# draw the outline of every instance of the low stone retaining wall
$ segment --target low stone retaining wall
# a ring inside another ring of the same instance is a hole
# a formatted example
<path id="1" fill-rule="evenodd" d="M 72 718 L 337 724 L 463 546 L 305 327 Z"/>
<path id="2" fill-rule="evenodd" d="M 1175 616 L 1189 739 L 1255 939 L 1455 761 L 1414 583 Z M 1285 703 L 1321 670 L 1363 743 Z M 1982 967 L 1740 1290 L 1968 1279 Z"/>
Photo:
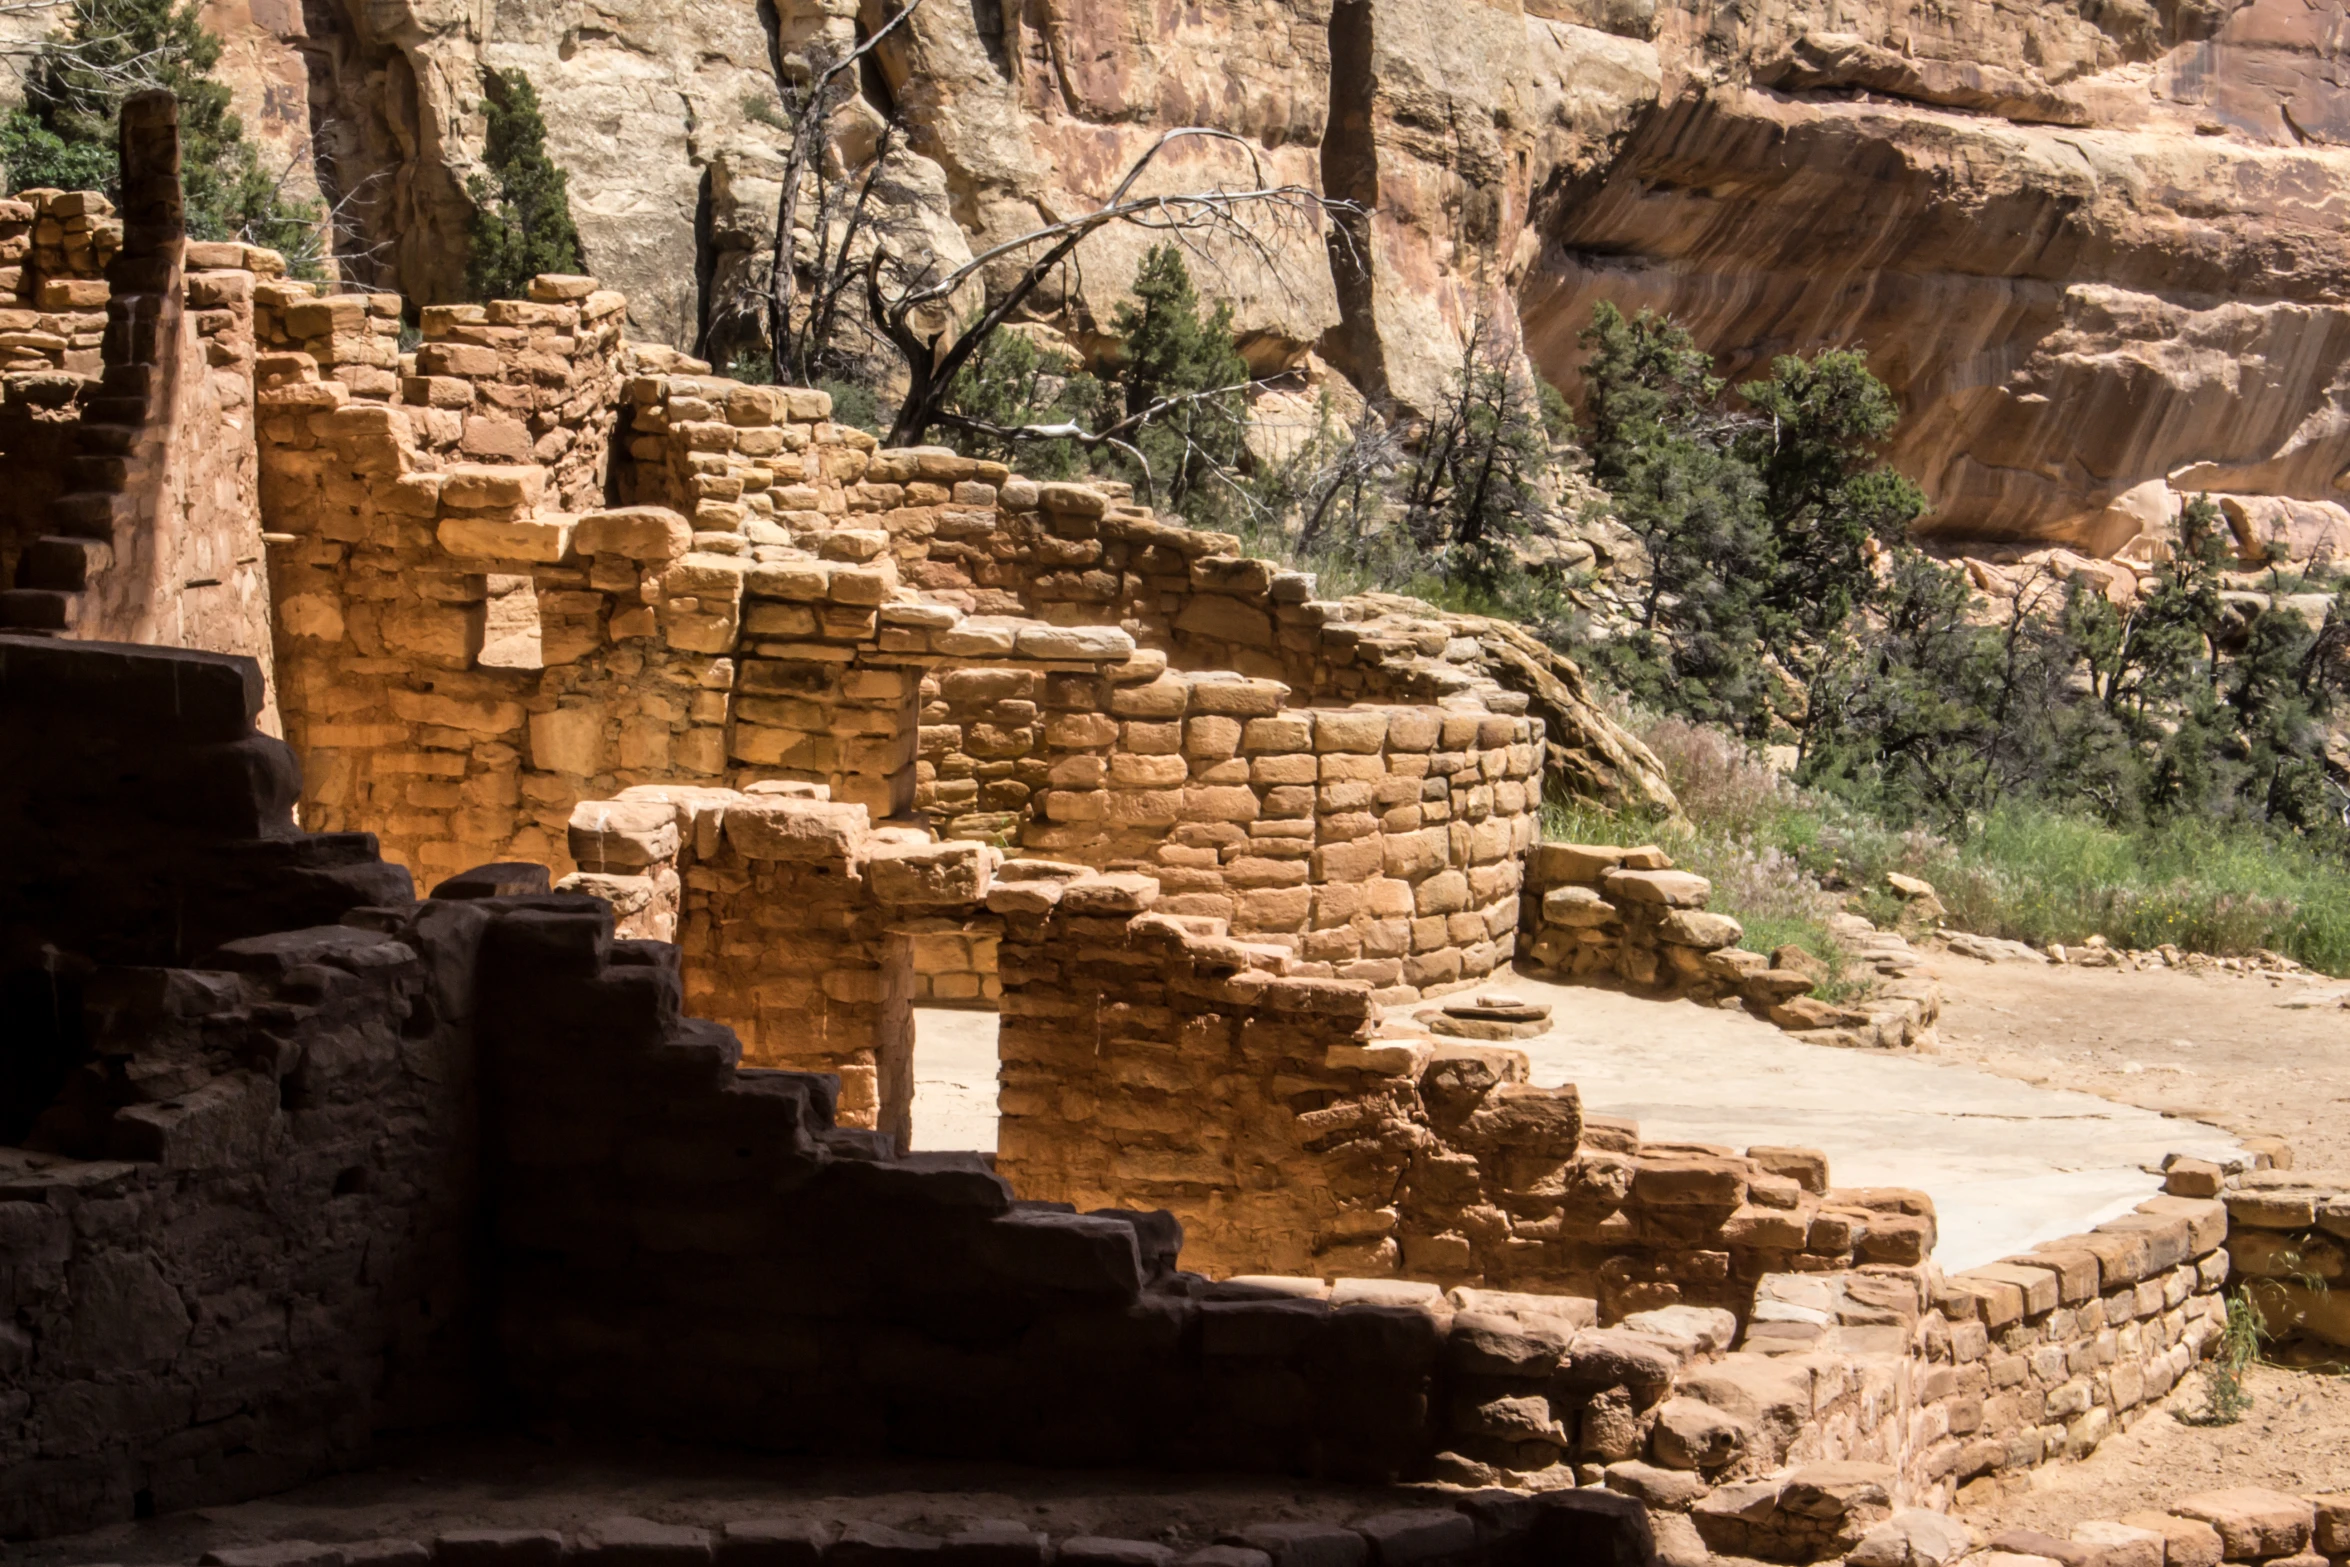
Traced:
<path id="1" fill-rule="evenodd" d="M 2338 1364 L 2350 1351 L 2350 1233 L 2350 1172 L 2292 1170 L 2288 1151 L 2281 1167 L 2228 1172 L 2193 1159 L 2174 1162 L 2166 1176 L 2171 1190 L 2215 1194 L 2224 1201 L 2228 1214 L 2227 1256 L 2231 1282 L 2259 1316 L 2262 1329 L 2284 1353 Z"/>
<path id="2" fill-rule="evenodd" d="M 1746 1007 L 1806 1042 L 1856 1048 L 1931 1048 L 1940 1007 L 1940 988 L 1920 971 L 1918 956 L 1901 935 L 1876 929 L 1859 916 L 1838 916 L 1830 923 L 1850 970 L 1868 981 L 1866 993 L 1849 1003 L 1831 1003 L 1812 994 L 1828 971 L 1816 957 L 1790 948 L 1771 956 L 1741 948 L 1744 931 L 1736 919 L 1707 910 L 1712 885 L 1703 877 L 1674 867 L 1662 849 L 1546 842 L 1531 850 L 1520 912 L 1520 948 L 1537 970 L 1562 982 L 1618 983 L 1633 989 Z"/>

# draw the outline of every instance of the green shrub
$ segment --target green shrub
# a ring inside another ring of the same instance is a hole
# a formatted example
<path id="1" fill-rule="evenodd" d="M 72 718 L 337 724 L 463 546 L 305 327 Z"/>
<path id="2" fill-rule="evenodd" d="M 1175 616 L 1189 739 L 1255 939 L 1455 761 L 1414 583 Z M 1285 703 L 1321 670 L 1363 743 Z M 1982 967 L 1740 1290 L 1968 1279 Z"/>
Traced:
<path id="1" fill-rule="evenodd" d="M 815 389 L 827 392 L 833 399 L 831 416 L 832 422 L 853 427 L 878 436 L 886 426 L 879 398 L 873 388 L 861 382 L 833 379 L 819 379 Z"/>
<path id="2" fill-rule="evenodd" d="M 64 30 L 40 46 L 25 73 L 24 103 L 0 122 L 0 158 L 5 158 L 10 191 L 34 188 L 97 189 L 121 197 L 115 125 L 121 102 L 131 91 L 157 86 L 170 89 L 179 103 L 183 193 L 187 233 L 198 240 L 250 242 L 282 251 L 296 277 L 318 277 L 329 240 L 320 208 L 284 194 L 284 175 L 267 172 L 232 108 L 230 90 L 210 76 L 221 55 L 222 41 L 202 25 L 197 0 L 176 6 L 169 0 L 73 0 Z"/>
<path id="3" fill-rule="evenodd" d="M 2242 823 L 2190 820 L 2115 828 L 2083 814 L 2027 800 L 1998 806 L 1961 842 L 1890 825 L 1850 801 L 1784 781 L 1729 735 L 1711 727 L 1667 718 L 1635 726 L 1662 763 L 1684 811 L 1681 822 L 1609 814 L 1586 807 L 1546 806 L 1545 837 L 1618 842 L 1658 841 L 1682 865 L 1716 882 L 1711 907 L 1742 920 L 1748 948 L 1765 951 L 1787 941 L 1829 957 L 1825 918 L 1845 907 L 1891 925 L 1901 906 L 1884 885 L 1888 871 L 1930 880 L 1946 909 L 1948 927 L 2039 944 L 2081 944 L 2093 934 L 2126 948 L 2175 947 L 2223 957 L 2273 950 L 2326 973 L 2350 976 L 2350 871 L 2321 848 Z"/>
<path id="4" fill-rule="evenodd" d="M 525 298 L 530 280 L 540 273 L 577 274 L 584 269 L 579 238 L 569 206 L 566 175 L 546 154 L 544 122 L 534 88 L 523 71 L 489 71 L 484 76 L 488 128 L 483 157 L 487 172 L 468 177 L 467 191 L 475 209 L 469 221 L 468 289 L 476 300 Z"/>
<path id="5" fill-rule="evenodd" d="M 2244 1384 L 2244 1374 L 2258 1357 L 2262 1338 L 2258 1311 L 2241 1291 L 2228 1296 L 2225 1323 L 2210 1360 L 2202 1365 L 2204 1401 L 2203 1409 L 2177 1416 L 2185 1424 L 2211 1426 L 2236 1424 L 2252 1409 L 2254 1400 Z"/>
<path id="6" fill-rule="evenodd" d="M 1791 722 L 1786 685 L 1809 683 L 1820 658 L 1874 593 L 1871 550 L 1898 541 L 1926 504 L 1916 485 L 1876 462 L 1875 448 L 1898 423 L 1892 396 L 1858 353 L 1842 350 L 1774 359 L 1770 377 L 1737 388 L 1744 409 L 1721 406 L 1724 384 L 1686 329 L 1646 311 L 1630 318 L 1603 302 L 1583 335 L 1592 477 L 1608 490 L 1615 517 L 1641 540 L 1650 564 L 1632 632 L 1591 650 L 1592 662 L 1643 703 L 1764 737 Z"/>

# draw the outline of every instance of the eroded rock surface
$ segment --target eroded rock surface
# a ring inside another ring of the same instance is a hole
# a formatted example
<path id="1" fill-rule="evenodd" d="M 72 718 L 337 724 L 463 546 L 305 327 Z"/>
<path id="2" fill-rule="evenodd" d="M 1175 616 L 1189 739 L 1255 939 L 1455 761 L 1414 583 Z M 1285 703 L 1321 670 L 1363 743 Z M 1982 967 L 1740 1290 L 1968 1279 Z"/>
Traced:
<path id="1" fill-rule="evenodd" d="M 1416 0 L 1242 0 L 1201 8 L 985 0 L 922 7 L 833 126 L 835 167 L 857 167 L 886 111 L 902 116 L 908 139 L 879 188 L 894 246 L 955 264 L 989 243 L 1090 205 L 1161 132 L 1195 124 L 1234 134 L 1170 152 L 1162 187 L 1299 183 L 1361 204 L 1335 243 L 1294 224 L 1200 258 L 1211 290 L 1234 299 L 1244 350 L 1261 373 L 1319 354 L 1371 395 L 1425 408 L 1476 326 L 1522 332 L 1538 365 L 1572 390 L 1577 333 L 1597 300 L 1671 310 L 1739 376 L 1783 352 L 1862 344 L 1910 414 L 1892 454 L 1935 498 L 1929 532 L 1951 538 L 2055 541 L 2101 555 L 2123 548 L 2172 489 L 2224 492 L 2255 510 L 2330 502 L 2350 457 L 2350 287 L 2335 230 L 2350 171 L 2350 92 L 2334 84 L 2342 6 L 2270 0 L 2231 5 L 1779 3 L 1742 10 L 1639 0 L 1563 0 L 1440 7 Z M 521 66 L 537 80 L 595 272 L 631 296 L 637 331 L 691 346 L 753 279 L 781 168 L 775 82 L 883 19 L 841 0 L 754 11 L 641 0 L 599 5 L 393 0 L 226 17 L 229 69 L 275 129 L 307 122 L 379 278 L 420 299 L 450 298 L 461 283 L 464 183 L 481 146 L 480 71 Z M 1096 345 L 1151 235 L 1109 238 L 1041 300 L 1080 347 Z M 307 102 L 285 66 L 306 57 Z"/>

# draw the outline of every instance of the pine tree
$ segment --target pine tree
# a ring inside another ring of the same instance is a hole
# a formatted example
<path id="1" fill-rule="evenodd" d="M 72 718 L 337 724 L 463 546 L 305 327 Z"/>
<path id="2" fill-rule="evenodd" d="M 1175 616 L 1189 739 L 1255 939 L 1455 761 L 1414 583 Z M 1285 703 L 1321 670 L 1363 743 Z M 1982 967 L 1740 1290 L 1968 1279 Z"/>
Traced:
<path id="1" fill-rule="evenodd" d="M 115 122 L 122 100 L 132 91 L 158 86 L 171 89 L 179 103 L 183 186 L 188 234 L 199 240 L 240 240 L 284 251 L 298 275 L 316 275 L 325 244 L 323 216 L 316 205 L 287 197 L 261 163 L 232 107 L 229 88 L 209 76 L 221 55 L 221 40 L 202 26 L 198 0 L 74 0 L 66 29 L 41 48 L 26 74 L 25 103 L 0 122 L 0 157 L 6 160 L 10 190 L 36 188 L 99 189 L 119 198 Z"/>
<path id="2" fill-rule="evenodd" d="M 1134 283 L 1134 300 L 1115 311 L 1112 327 L 1122 341 L 1118 375 L 1128 417 L 1169 399 L 1181 399 L 1151 417 L 1133 440 L 1146 459 L 1160 503 L 1186 515 L 1195 525 L 1210 526 L 1224 521 L 1232 500 L 1221 481 L 1241 467 L 1246 456 L 1248 366 L 1233 347 L 1232 308 L 1225 301 L 1204 312 L 1180 248 L 1166 243 L 1149 251 Z"/>
<path id="3" fill-rule="evenodd" d="M 488 173 L 469 176 L 467 190 L 475 209 L 469 224 L 468 287 L 475 300 L 524 297 L 531 278 L 541 273 L 577 273 L 583 270 L 581 246 L 568 201 L 566 174 L 546 154 L 544 122 L 535 90 L 523 71 L 486 72 L 485 110 L 489 119 L 484 158 Z"/>

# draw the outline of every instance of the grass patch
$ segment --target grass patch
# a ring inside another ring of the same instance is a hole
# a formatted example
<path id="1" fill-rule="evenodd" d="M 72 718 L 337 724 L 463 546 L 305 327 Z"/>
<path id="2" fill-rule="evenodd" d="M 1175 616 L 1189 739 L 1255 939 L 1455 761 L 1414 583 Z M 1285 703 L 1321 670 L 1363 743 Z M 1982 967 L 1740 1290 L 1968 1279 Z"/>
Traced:
<path id="1" fill-rule="evenodd" d="M 2231 1425 L 2240 1422 L 2253 1406 L 2253 1398 L 2244 1384 L 2244 1373 L 2259 1356 L 2262 1339 L 2258 1313 L 2241 1291 L 2227 1297 L 2225 1324 L 2211 1358 L 2202 1365 L 2204 1406 L 2197 1411 L 2176 1416 L 2182 1423 L 2205 1426 Z"/>
<path id="2" fill-rule="evenodd" d="M 2124 948 L 2175 947 L 2224 957 L 2275 951 L 2331 975 L 2350 975 L 2350 867 L 2298 842 L 2248 826 L 2171 822 L 2157 828 L 2116 828 L 2040 805 L 2015 803 L 1995 810 L 1961 843 L 1889 826 L 1840 799 L 1796 788 L 1723 732 L 1673 718 L 1635 726 L 1661 760 L 1686 814 L 1682 824 L 1557 804 L 1545 809 L 1545 835 L 1554 839 L 1661 844 L 1676 862 L 1715 881 L 1714 909 L 1740 919 L 1753 951 L 1791 942 L 1827 956 L 1826 917 L 1845 908 L 1890 925 L 1900 911 L 1883 878 L 1897 870 L 1933 883 L 1953 928 L 2030 942 L 2079 944 L 2094 934 Z"/>

